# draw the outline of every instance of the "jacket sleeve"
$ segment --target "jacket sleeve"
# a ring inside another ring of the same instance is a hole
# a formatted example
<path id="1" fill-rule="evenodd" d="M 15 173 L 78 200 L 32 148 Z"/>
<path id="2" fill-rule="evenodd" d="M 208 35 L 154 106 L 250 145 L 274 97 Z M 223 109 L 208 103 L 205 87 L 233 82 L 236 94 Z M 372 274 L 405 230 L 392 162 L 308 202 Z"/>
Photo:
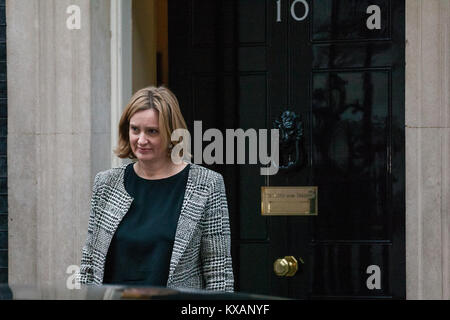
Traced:
<path id="1" fill-rule="evenodd" d="M 91 201 L 90 215 L 89 219 L 88 228 L 87 239 L 83 248 L 82 249 L 82 255 L 79 274 L 77 278 L 80 284 L 90 284 L 94 283 L 94 275 L 92 259 L 92 254 L 93 238 L 95 222 L 95 209 L 97 205 L 98 191 L 99 173 L 95 177 L 93 186 L 92 190 Z"/>
<path id="2" fill-rule="evenodd" d="M 206 206 L 204 216 L 201 246 L 202 269 L 204 278 L 206 283 L 206 290 L 225 291 L 234 292 L 234 279 L 232 267 L 231 248 L 231 237 L 228 208 L 224 183 L 223 178 L 220 174 L 217 174 L 210 191 L 208 202 Z"/>

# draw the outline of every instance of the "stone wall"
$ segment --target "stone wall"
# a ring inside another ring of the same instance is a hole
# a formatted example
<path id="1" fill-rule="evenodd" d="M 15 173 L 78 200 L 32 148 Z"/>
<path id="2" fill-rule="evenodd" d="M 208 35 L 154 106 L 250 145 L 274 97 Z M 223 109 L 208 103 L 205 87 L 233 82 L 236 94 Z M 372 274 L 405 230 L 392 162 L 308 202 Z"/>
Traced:
<path id="1" fill-rule="evenodd" d="M 406 81 L 405 88 L 406 116 L 405 120 L 406 130 L 406 249 L 407 299 L 450 299 L 450 171 L 450 109 L 449 98 L 450 86 L 449 82 L 450 70 L 450 0 L 406 0 Z"/>
<path id="2" fill-rule="evenodd" d="M 82 245 L 86 239 L 91 187 L 96 172 L 110 167 L 110 34 L 109 20 L 110 14 L 109 0 L 41 0 L 37 1 L 21 0 L 6 0 L 8 29 L 7 33 L 8 89 L 9 103 L 8 140 L 9 224 L 9 282 L 13 285 L 37 285 L 47 289 L 43 298 L 66 298 L 72 296 L 71 292 L 65 290 L 67 277 L 66 270 L 69 265 L 79 265 Z M 79 30 L 69 30 L 66 26 L 67 15 L 66 10 L 69 5 L 76 5 L 80 7 L 81 26 Z"/>

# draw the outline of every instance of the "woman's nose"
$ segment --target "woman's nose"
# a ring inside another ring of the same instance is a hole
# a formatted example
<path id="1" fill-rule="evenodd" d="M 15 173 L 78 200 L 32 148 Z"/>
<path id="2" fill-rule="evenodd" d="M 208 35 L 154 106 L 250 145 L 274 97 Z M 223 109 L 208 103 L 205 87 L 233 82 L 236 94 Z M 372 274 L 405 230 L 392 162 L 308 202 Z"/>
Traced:
<path id="1" fill-rule="evenodd" d="M 144 135 L 142 134 L 140 135 L 139 135 L 138 139 L 138 143 L 141 145 L 145 144 L 147 141 Z"/>

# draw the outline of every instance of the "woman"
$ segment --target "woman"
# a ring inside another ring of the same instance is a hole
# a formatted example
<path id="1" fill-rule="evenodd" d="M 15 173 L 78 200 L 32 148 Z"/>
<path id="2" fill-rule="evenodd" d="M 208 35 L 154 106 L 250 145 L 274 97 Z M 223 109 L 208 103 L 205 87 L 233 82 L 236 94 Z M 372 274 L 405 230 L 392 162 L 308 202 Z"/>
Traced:
<path id="1" fill-rule="evenodd" d="M 83 248 L 79 282 L 86 284 L 100 284 L 105 283 L 162 286 L 177 288 L 195 288 L 222 291 L 234 291 L 234 282 L 230 251 L 230 233 L 227 203 L 223 178 L 220 174 L 195 164 L 183 162 L 176 164 L 171 159 L 171 150 L 179 141 L 171 141 L 171 133 L 178 128 L 187 129 L 178 105 L 178 101 L 171 91 L 163 87 L 147 87 L 135 93 L 123 113 L 119 125 L 119 144 L 115 154 L 122 158 L 130 158 L 136 161 L 127 165 L 98 173 L 94 182 L 87 240 Z"/>

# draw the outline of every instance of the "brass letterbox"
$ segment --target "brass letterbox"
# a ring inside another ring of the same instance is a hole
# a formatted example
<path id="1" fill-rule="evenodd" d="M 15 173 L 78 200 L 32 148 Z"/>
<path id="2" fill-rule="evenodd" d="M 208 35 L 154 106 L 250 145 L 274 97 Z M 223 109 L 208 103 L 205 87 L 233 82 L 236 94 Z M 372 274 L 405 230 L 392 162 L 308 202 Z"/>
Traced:
<path id="1" fill-rule="evenodd" d="M 266 216 L 317 216 L 318 214 L 317 208 L 318 208 L 318 186 L 298 186 L 278 187 L 266 186 L 261 188 L 261 215 Z"/>

